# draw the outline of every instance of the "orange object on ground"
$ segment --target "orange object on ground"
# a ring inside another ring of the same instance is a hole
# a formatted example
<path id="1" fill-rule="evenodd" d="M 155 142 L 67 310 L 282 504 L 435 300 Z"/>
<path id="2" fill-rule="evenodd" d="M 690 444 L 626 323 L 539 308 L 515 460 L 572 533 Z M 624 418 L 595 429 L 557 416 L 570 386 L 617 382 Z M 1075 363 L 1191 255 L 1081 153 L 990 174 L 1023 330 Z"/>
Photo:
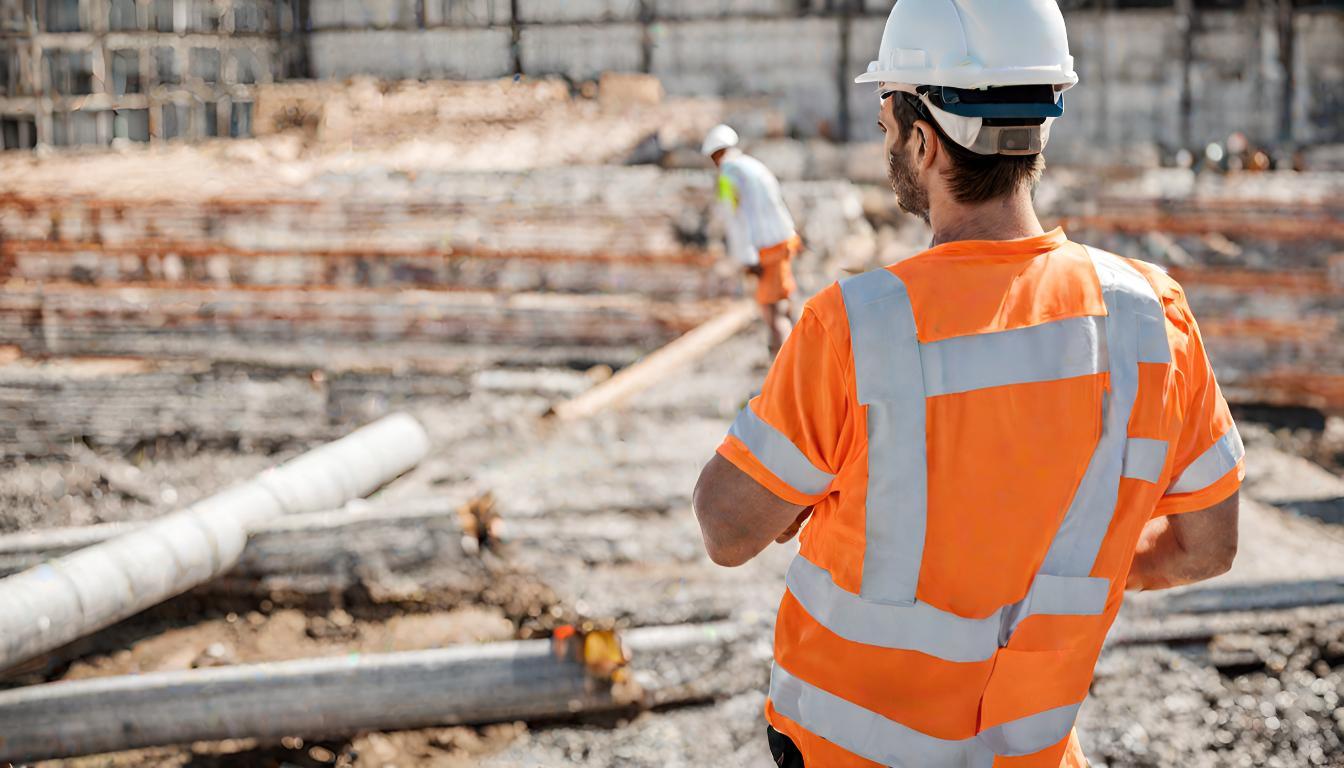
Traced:
<path id="1" fill-rule="evenodd" d="M 755 296 L 757 303 L 763 305 L 771 305 L 787 299 L 793 294 L 797 286 L 792 272 L 791 261 L 801 250 L 802 241 L 796 234 L 787 240 L 759 251 L 761 272 L 759 276 Z"/>
<path id="2" fill-rule="evenodd" d="M 808 766 L 996 766 L 1000 768 L 1075 768 L 1086 765 L 1072 728 L 1105 636 L 1117 612 L 1140 531 L 1151 517 L 1206 508 L 1228 497 L 1241 484 L 1243 451 L 1181 288 L 1160 269 L 1074 244 L 1057 230 L 1034 238 L 947 243 L 891 267 L 850 278 L 813 297 L 766 378 L 762 393 L 743 410 L 718 452 L 779 498 L 813 508 L 780 605 L 767 720 L 797 744 Z"/>

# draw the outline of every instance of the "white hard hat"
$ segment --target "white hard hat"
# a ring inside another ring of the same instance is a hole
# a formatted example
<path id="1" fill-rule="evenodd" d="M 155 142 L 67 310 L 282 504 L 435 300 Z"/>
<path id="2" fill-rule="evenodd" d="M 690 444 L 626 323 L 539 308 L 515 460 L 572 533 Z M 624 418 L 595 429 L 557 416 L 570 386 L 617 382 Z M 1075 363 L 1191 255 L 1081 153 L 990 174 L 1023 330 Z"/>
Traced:
<path id="1" fill-rule="evenodd" d="M 1052 85 L 1064 90 L 1078 82 L 1069 50 L 1064 19 L 1056 0 L 899 0 L 892 8 L 883 33 L 878 60 L 871 62 L 866 72 L 856 78 L 855 83 L 882 82 L 948 86 L 965 89 L 1021 85 Z"/>
<path id="2" fill-rule="evenodd" d="M 739 139 L 738 135 L 734 129 L 725 124 L 719 124 L 712 128 L 705 137 L 701 151 L 705 156 L 710 156 L 722 149 L 737 146 Z"/>
<path id="3" fill-rule="evenodd" d="M 1035 155 L 1045 148 L 1053 121 L 1064 112 L 1061 92 L 1077 83 L 1063 17 L 1055 0 L 898 0 L 887 18 L 878 58 L 855 83 L 876 82 L 884 92 L 899 91 L 914 95 L 922 109 L 957 144 L 979 154 Z"/>

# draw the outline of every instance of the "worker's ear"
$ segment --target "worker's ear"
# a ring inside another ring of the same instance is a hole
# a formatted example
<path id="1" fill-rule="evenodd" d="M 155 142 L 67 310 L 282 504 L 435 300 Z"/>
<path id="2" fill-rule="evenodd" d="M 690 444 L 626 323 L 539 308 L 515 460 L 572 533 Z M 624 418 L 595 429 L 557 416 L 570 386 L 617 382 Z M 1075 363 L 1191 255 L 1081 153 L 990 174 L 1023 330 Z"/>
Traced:
<path id="1" fill-rule="evenodd" d="M 924 170 L 931 168 L 939 152 L 940 147 L 937 133 L 927 121 L 917 120 L 913 126 L 914 138 L 918 139 L 920 145 L 917 151 L 916 160 L 919 169 Z"/>

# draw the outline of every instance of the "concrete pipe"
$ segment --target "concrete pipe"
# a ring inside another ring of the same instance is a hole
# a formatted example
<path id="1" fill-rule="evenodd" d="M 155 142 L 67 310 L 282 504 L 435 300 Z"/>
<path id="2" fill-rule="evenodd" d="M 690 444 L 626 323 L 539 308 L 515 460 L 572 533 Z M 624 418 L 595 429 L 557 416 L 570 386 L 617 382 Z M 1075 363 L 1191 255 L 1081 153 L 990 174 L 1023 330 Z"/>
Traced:
<path id="1" fill-rule="evenodd" d="M 267 743 L 290 735 L 333 736 L 364 730 L 397 729 L 562 717 L 632 704 L 657 705 L 713 698 L 719 692 L 713 671 L 730 645 L 744 637 L 741 628 L 731 623 L 640 628 L 623 634 L 639 684 L 638 695 L 630 700 L 614 696 L 610 684 L 594 679 L 572 654 L 557 654 L 548 640 L 517 641 L 394 653 L 344 656 L 62 682 L 0 692 L 0 759 L 19 762 L 224 738 L 255 738 Z M 666 666 L 678 671 L 667 676 L 657 672 Z"/>
<path id="2" fill-rule="evenodd" d="M 190 589 L 225 572 L 238 561 L 251 528 L 283 514 L 324 510 L 367 494 L 414 466 L 428 452 L 429 440 L 422 427 L 408 415 L 392 415 L 191 506 L 140 528 L 0 580 L 0 669 L 4 669 L 78 639 Z"/>

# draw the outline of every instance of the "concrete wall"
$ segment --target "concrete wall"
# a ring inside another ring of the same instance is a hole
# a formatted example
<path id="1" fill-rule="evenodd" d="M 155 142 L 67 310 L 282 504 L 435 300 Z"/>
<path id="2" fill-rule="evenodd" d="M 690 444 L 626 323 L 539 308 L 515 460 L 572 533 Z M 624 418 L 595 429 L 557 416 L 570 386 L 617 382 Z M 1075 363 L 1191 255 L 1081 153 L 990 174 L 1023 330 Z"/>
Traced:
<path id="1" fill-rule="evenodd" d="M 604 71 L 639 71 L 642 67 L 644 30 L 642 25 L 630 23 L 596 25 L 578 24 L 526 26 L 521 29 L 520 42 L 520 55 L 524 72 L 562 75 L 574 80 L 594 80 Z"/>
<path id="2" fill-rule="evenodd" d="M 390 28 L 413 29 L 421 26 L 428 27 L 447 26 L 472 28 L 496 25 L 509 25 L 512 21 L 510 0 L 423 0 L 422 11 L 417 11 L 417 0 L 313 0 L 309 7 L 309 26 L 313 30 L 348 29 L 381 29 Z M 423 13 L 423 23 L 418 16 L 417 12 Z"/>
<path id="3" fill-rule="evenodd" d="M 425 0 L 425 24 L 429 27 L 442 25 L 472 27 L 499 25 L 508 25 L 511 21 L 511 3 L 507 0 Z"/>
<path id="4" fill-rule="evenodd" d="M 654 0 L 654 13 L 659 20 L 681 20 L 715 18 L 746 17 L 787 17 L 797 15 L 798 4 L 796 0 Z"/>
<path id="5" fill-rule="evenodd" d="M 517 0 L 519 21 L 531 24 L 561 24 L 607 22 L 631 22 L 640 20 L 641 0 L 565 0 L 561 2 L 554 0 Z"/>
<path id="6" fill-rule="evenodd" d="M 741 20 L 737 19 L 661 23 L 653 31 L 651 72 L 661 79 L 669 94 L 736 97 L 762 94 L 776 99 L 790 119 L 791 128 L 804 135 L 833 135 L 839 112 L 840 95 L 837 77 L 841 54 L 839 20 L 824 18 Z"/>
<path id="7" fill-rule="evenodd" d="M 1050 155 L 1063 158 L 1081 158 L 1095 146 L 1128 147 L 1138 144 L 1175 142 L 1179 134 L 1179 108 L 1181 88 L 1181 36 L 1172 21 L 1172 13 L 1165 11 L 1136 11 L 1122 15 L 1087 12 L 1073 13 L 1068 20 L 1070 43 L 1081 84 L 1065 94 L 1065 114 L 1052 131 Z"/>
<path id="8" fill-rule="evenodd" d="M 309 54 L 311 65 L 319 77 L 337 79 L 364 74 L 390 79 L 423 78 L 485 79 L 506 76 L 513 71 L 508 28 L 464 29 L 440 28 L 427 30 L 337 31 L 316 32 L 309 36 Z"/>
<path id="9" fill-rule="evenodd" d="M 876 58 L 885 24 L 885 18 L 880 16 L 869 16 L 849 20 L 849 45 L 845 71 L 848 76 L 845 87 L 849 119 L 849 139 L 857 141 L 874 141 L 880 139 L 881 135 L 876 126 L 877 108 L 876 88 L 872 84 L 862 85 L 852 83 L 853 77 L 866 71 L 868 64 Z"/>
<path id="10" fill-rule="evenodd" d="M 1274 142 L 1278 137 L 1280 107 L 1286 82 L 1285 68 L 1279 59 L 1279 44 L 1277 30 L 1272 14 L 1264 14 L 1260 18 L 1244 13 L 1205 13 L 1200 15 L 1193 41 L 1193 57 L 1190 70 L 1191 104 L 1188 140 L 1197 144 L 1225 138 L 1229 130 L 1240 130 L 1257 142 Z"/>
<path id="11" fill-rule="evenodd" d="M 1300 139 L 1309 143 L 1344 143 L 1344 14 L 1338 13 L 1299 14 L 1295 20 L 1294 94 L 1293 111 L 1295 130 L 1300 131 Z"/>
<path id="12" fill-rule="evenodd" d="M 848 82 L 877 54 L 889 0 L 858 1 L 848 16 L 822 0 L 517 0 L 517 19 L 510 18 L 509 0 L 425 0 L 424 22 L 415 19 L 415 0 L 315 0 L 312 16 L 314 76 L 337 77 L 363 72 L 389 77 L 480 77 L 509 74 L 516 62 L 527 75 L 562 75 L 576 81 L 596 78 L 602 70 L 649 71 L 661 78 L 670 94 L 770 98 L 784 111 L 792 134 L 866 140 L 876 139 L 873 88 Z M 1239 130 L 1260 145 L 1344 141 L 1344 15 L 1336 10 L 1298 9 L 1294 16 L 1290 74 L 1287 70 L 1276 1 L 1265 0 L 1256 12 L 1198 10 L 1187 36 L 1184 18 L 1173 8 L 1071 11 L 1068 18 L 1071 45 L 1082 83 L 1066 96 L 1066 114 L 1052 136 L 1052 154 L 1059 159 L 1086 160 L 1098 146 L 1126 150 L 1145 160 L 1185 145 L 1195 149 Z M 474 32 L 453 37 L 425 38 L 421 32 L 331 38 L 332 29 L 408 27 L 420 23 Z M 1292 110 L 1289 136 L 1282 133 L 1285 104 Z M 453 51 L 426 48 L 451 41 Z"/>

